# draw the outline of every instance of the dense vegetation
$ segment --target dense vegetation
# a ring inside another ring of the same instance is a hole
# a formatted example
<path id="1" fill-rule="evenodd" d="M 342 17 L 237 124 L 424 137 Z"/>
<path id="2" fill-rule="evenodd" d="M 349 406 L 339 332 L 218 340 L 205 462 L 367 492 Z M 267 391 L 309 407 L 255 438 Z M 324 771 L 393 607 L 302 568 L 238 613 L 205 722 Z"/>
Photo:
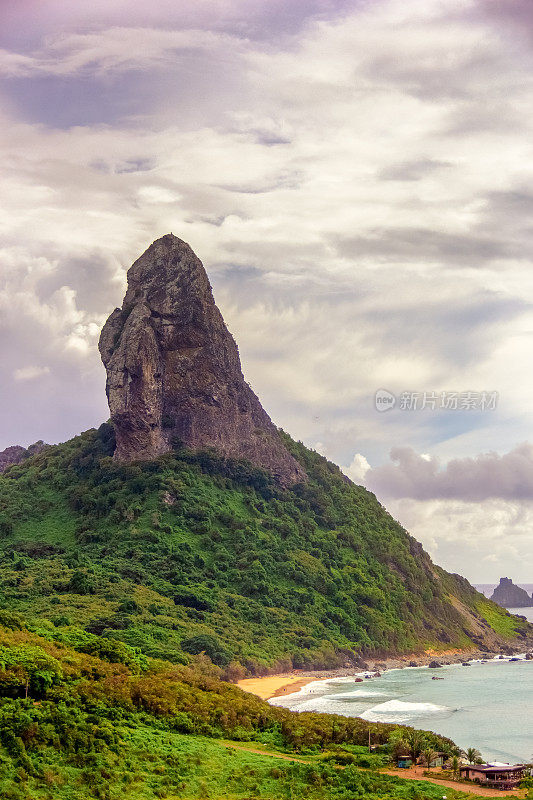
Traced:
<path id="1" fill-rule="evenodd" d="M 112 461 L 113 430 L 106 424 L 57 447 L 50 447 L 0 476 L 0 792 L 1 800 L 151 800 L 155 798 L 340 798 L 438 800 L 442 787 L 400 780 L 374 772 L 395 748 L 453 751 L 453 743 L 434 734 L 331 715 L 297 714 L 273 707 L 227 682 L 248 673 L 298 666 L 333 667 L 371 654 L 474 643 L 485 625 L 510 637 L 523 634 L 527 626 L 480 596 L 462 579 L 443 573 L 367 491 L 346 481 L 335 466 L 286 437 L 287 445 L 305 466 L 310 482 L 285 492 L 265 473 L 245 463 L 224 461 L 211 452 L 193 453 L 182 448 L 154 462 L 123 466 Z M 249 753 L 251 746 L 270 749 L 272 756 Z M 378 751 L 367 753 L 368 730 Z M 274 759 L 274 752 L 290 754 L 294 760 Z M 468 619 L 455 608 L 468 609 Z M 447 790 L 450 800 L 460 794 Z"/>
<path id="2" fill-rule="evenodd" d="M 50 620 L 64 638 L 74 625 L 109 642 L 125 642 L 147 656 L 185 664 L 202 651 L 230 677 L 288 667 L 335 667 L 365 655 L 472 644 L 480 639 L 470 622 L 514 636 L 528 627 L 476 593 L 466 582 L 435 567 L 423 550 L 365 489 L 349 483 L 334 465 L 286 437 L 286 443 L 311 477 L 307 484 L 281 491 L 267 474 L 243 462 L 226 462 L 212 452 L 191 452 L 181 448 L 153 462 L 121 465 L 113 461 L 114 438 L 111 425 L 105 424 L 62 445 L 51 448 L 0 475 L 0 553 L 1 607 Z M 469 610 L 470 623 L 456 607 Z"/>
<path id="3" fill-rule="evenodd" d="M 365 752 L 369 726 L 374 744 L 384 745 L 399 732 L 392 726 L 330 715 L 292 713 L 276 708 L 218 679 L 220 670 L 200 655 L 191 668 L 148 659 L 128 645 L 103 639 L 72 626 L 66 630 L 45 621 L 27 623 L 17 614 L 2 612 L 0 630 L 0 795 L 3 800 L 85 800 L 89 798 L 141 800 L 156 798 L 318 798 L 440 798 L 439 787 L 420 784 L 407 785 L 393 778 L 359 769 L 382 766 L 387 756 Z M 293 754 L 296 760 L 281 761 L 240 750 L 238 743 Z M 424 740 L 435 749 L 453 751 L 452 742 L 429 733 Z M 420 732 L 403 728 L 402 736 L 418 740 Z"/>

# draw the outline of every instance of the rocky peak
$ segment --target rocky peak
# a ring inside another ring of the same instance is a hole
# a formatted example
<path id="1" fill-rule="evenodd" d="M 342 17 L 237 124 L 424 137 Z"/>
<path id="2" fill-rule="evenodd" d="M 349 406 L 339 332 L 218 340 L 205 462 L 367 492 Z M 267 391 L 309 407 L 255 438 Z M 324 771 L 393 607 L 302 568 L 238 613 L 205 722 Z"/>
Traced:
<path id="1" fill-rule="evenodd" d="M 510 578 L 502 577 L 499 584 L 495 589 L 490 599 L 505 608 L 523 608 L 533 606 L 533 600 L 524 589 L 514 584 Z"/>
<path id="2" fill-rule="evenodd" d="M 8 467 L 14 464 L 17 464 L 30 457 L 39 453 L 47 445 L 41 440 L 31 445 L 27 448 L 17 445 L 11 446 L 0 452 L 0 473 L 4 472 Z"/>
<path id="3" fill-rule="evenodd" d="M 113 310 L 102 331 L 99 348 L 107 373 L 106 390 L 117 443 L 115 457 L 121 461 L 148 460 L 170 450 L 178 441 L 194 449 L 212 447 L 225 457 L 241 458 L 270 471 L 284 487 L 306 479 L 305 473 L 285 447 L 278 431 L 243 377 L 237 345 L 229 332 L 215 303 L 205 269 L 188 244 L 170 233 L 154 242 L 128 271 L 128 286 L 122 308 Z"/>

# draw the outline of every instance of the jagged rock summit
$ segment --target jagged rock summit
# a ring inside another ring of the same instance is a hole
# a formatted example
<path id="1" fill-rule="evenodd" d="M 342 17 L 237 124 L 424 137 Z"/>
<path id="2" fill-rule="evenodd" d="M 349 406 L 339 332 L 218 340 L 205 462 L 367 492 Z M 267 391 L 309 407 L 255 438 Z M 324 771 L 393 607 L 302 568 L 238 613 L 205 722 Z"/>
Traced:
<path id="1" fill-rule="evenodd" d="M 26 459 L 41 452 L 47 445 L 41 439 L 27 448 L 17 445 L 11 446 L 0 452 L 0 474 L 13 465 L 20 463 Z"/>
<path id="2" fill-rule="evenodd" d="M 533 595 L 531 598 L 528 594 L 522 587 L 515 585 L 511 579 L 506 577 L 502 577 L 499 584 L 495 589 L 490 599 L 505 608 L 523 608 L 533 606 Z"/>
<path id="3" fill-rule="evenodd" d="M 128 286 L 122 307 L 114 310 L 105 324 L 100 337 L 99 348 L 107 373 L 106 391 L 116 436 L 115 458 L 122 461 L 150 460 L 172 449 L 178 441 L 193 449 L 212 447 L 225 457 L 242 458 L 271 472 L 284 487 L 306 479 L 305 472 L 285 447 L 278 431 L 243 377 L 237 345 L 229 332 L 215 303 L 205 269 L 189 245 L 171 233 L 155 241 L 128 271 Z"/>

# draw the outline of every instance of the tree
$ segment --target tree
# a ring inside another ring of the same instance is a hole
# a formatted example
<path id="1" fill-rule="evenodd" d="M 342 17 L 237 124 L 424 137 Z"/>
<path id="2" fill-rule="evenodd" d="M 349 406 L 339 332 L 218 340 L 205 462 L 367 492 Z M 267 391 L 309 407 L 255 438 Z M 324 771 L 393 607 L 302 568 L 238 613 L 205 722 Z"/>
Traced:
<path id="1" fill-rule="evenodd" d="M 401 754 L 406 752 L 409 748 L 405 736 L 405 731 L 399 728 L 395 728 L 390 734 L 388 738 L 388 742 L 392 752 L 395 762 Z"/>
<path id="2" fill-rule="evenodd" d="M 238 661 L 234 660 L 228 664 L 223 674 L 223 680 L 230 682 L 235 683 L 247 676 L 246 675 L 246 671 L 244 667 Z"/>
<path id="3" fill-rule="evenodd" d="M 210 658 L 212 662 L 218 666 L 225 666 L 230 662 L 231 656 L 224 648 L 218 639 L 208 634 L 201 634 L 182 640 L 181 645 L 184 651 L 193 655 L 197 655 L 203 652 Z"/>
<path id="4" fill-rule="evenodd" d="M 425 764 L 429 772 L 431 768 L 432 763 L 438 755 L 436 751 L 431 747 L 429 746 L 423 749 L 422 755 Z"/>
<path id="5" fill-rule="evenodd" d="M 428 745 L 426 737 L 421 731 L 415 730 L 406 732 L 405 739 L 410 755 L 411 759 L 415 765 L 422 752 Z"/>
<path id="6" fill-rule="evenodd" d="M 25 697 L 44 697 L 48 689 L 62 678 L 62 671 L 61 664 L 54 658 L 46 653 L 39 647 L 24 644 L 19 646 L 0 646 L 0 693 L 7 694 L 20 695 L 22 691 Z"/>
<path id="7" fill-rule="evenodd" d="M 476 748 L 469 747 L 466 751 L 466 757 L 470 765 L 478 763 L 482 763 L 481 754 Z"/>
<path id="8" fill-rule="evenodd" d="M 454 755 L 451 762 L 451 766 L 454 779 L 457 780 L 457 779 L 459 772 L 460 767 L 459 764 L 459 758 L 455 755 Z"/>
<path id="9" fill-rule="evenodd" d="M 90 578 L 83 571 L 77 570 L 73 574 L 67 586 L 67 591 L 77 594 L 86 595 L 94 593 L 94 585 Z"/>

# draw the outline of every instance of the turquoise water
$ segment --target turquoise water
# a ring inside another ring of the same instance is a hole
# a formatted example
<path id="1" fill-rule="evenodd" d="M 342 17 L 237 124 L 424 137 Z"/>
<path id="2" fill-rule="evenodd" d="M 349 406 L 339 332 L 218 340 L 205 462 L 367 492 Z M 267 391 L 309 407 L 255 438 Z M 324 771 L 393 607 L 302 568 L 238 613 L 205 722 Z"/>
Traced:
<path id="1" fill-rule="evenodd" d="M 273 699 L 271 703 L 289 708 L 295 711 L 316 711 L 362 717 L 371 721 L 404 723 L 417 728 L 431 730 L 451 738 L 462 748 L 477 747 L 485 759 L 514 763 L 533 759 L 533 661 L 512 662 L 500 660 L 473 664 L 469 667 L 451 666 L 436 670 L 424 668 L 411 668 L 387 671 L 379 678 L 368 679 L 363 683 L 355 683 L 353 677 L 313 682 L 294 694 Z M 434 675 L 445 680 L 431 680 Z"/>

